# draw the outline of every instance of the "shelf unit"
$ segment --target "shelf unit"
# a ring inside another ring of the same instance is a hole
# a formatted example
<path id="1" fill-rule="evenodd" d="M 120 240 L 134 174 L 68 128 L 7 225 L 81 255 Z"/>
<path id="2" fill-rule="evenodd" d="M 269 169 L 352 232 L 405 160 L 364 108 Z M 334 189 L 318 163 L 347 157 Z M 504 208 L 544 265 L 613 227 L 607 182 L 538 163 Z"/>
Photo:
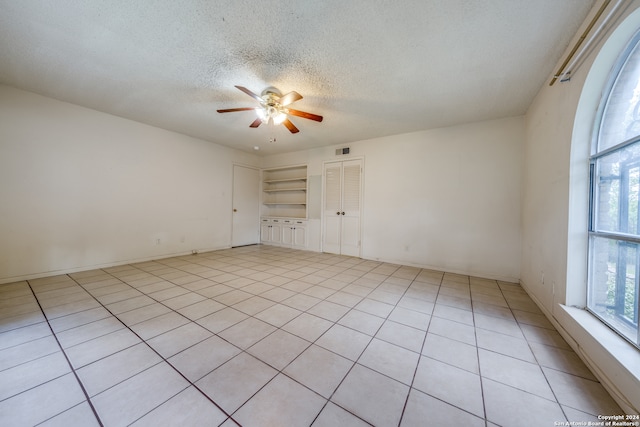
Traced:
<path id="1" fill-rule="evenodd" d="M 307 218 L 307 165 L 297 165 L 284 167 L 265 169 L 262 172 L 262 201 L 263 209 L 262 216 L 267 217 L 298 218 Z"/>

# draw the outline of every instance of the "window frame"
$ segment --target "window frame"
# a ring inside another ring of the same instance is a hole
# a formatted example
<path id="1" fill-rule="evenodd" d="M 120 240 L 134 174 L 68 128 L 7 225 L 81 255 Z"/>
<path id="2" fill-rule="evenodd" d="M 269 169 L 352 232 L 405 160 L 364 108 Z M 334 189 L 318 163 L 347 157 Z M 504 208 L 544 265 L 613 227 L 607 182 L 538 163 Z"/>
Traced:
<path id="1" fill-rule="evenodd" d="M 623 338 L 636 347 L 640 349 L 640 323 L 638 319 L 640 312 L 640 256 L 636 261 L 634 273 L 635 293 L 635 305 L 634 310 L 635 324 L 629 321 L 624 315 L 624 303 L 622 313 L 616 305 L 613 320 L 605 318 L 591 308 L 592 300 L 592 294 L 598 283 L 593 283 L 594 258 L 597 254 L 594 248 L 597 239 L 609 239 L 625 245 L 636 245 L 636 252 L 640 255 L 640 221 L 635 233 L 608 230 L 604 231 L 598 229 L 599 183 L 595 181 L 600 177 L 598 163 L 602 158 L 622 151 L 629 147 L 640 144 L 640 132 L 630 138 L 599 151 L 602 127 L 607 111 L 612 92 L 615 88 L 622 71 L 634 51 L 640 48 L 640 29 L 633 36 L 619 55 L 614 66 L 611 70 L 602 94 L 598 108 L 592 134 L 591 150 L 589 159 L 588 238 L 587 277 L 587 300 L 586 309 L 597 318 Z M 635 341 L 628 336 L 612 323 L 620 322 L 635 329 Z M 618 177 L 620 181 L 619 197 L 622 197 L 623 170 L 621 170 Z M 621 298 L 618 294 L 621 285 L 617 276 L 616 281 L 616 301 Z M 619 269 L 621 262 L 617 260 L 616 269 L 616 275 L 620 274 Z M 618 260 L 621 255 L 620 246 L 618 246 Z M 622 208 L 617 215 L 620 219 Z"/>

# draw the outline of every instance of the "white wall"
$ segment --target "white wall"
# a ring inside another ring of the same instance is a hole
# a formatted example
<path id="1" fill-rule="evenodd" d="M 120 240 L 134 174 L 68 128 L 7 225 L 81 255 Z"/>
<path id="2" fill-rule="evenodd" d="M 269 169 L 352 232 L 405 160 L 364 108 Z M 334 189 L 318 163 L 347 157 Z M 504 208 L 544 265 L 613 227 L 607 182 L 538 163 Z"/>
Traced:
<path id="1" fill-rule="evenodd" d="M 258 166 L 258 157 L 211 143 L 1 85 L 0 87 L 0 283 L 26 278 L 96 267 L 201 250 L 229 247 L 231 242 L 231 187 L 233 162 Z"/>
<path id="2" fill-rule="evenodd" d="M 323 161 L 364 156 L 364 202 L 362 236 L 362 258 L 419 266 L 517 282 L 520 270 L 520 203 L 522 156 L 522 145 L 524 137 L 524 117 L 515 117 L 355 142 L 350 144 L 350 155 L 335 157 L 335 147 L 270 156 L 263 159 L 263 167 L 305 163 L 309 164 L 309 175 L 321 175 Z M 319 242 L 319 235 L 312 238 Z"/>
<path id="3" fill-rule="evenodd" d="M 568 306 L 584 307 L 586 303 L 587 242 L 589 161 L 591 139 L 597 107 L 611 69 L 620 52 L 640 25 L 640 1 L 634 0 L 624 13 L 633 17 L 615 29 L 615 25 L 584 61 L 569 82 L 543 86 L 526 115 L 524 159 L 522 220 L 523 234 L 521 283 L 578 353 L 588 364 L 622 407 L 629 412 L 636 412 L 640 406 L 640 368 L 637 351 L 586 312 Z"/>

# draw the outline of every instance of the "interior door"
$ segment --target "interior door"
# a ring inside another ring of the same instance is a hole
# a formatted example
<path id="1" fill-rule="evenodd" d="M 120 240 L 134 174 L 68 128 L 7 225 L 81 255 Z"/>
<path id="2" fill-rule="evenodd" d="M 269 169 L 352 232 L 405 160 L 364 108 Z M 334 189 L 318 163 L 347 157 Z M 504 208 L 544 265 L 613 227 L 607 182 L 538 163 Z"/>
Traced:
<path id="1" fill-rule="evenodd" d="M 259 170 L 253 168 L 237 165 L 233 165 L 233 184 L 232 207 L 233 211 L 232 234 L 232 245 L 233 247 L 259 243 L 260 222 L 259 221 L 259 193 L 260 181 Z"/>
<path id="2" fill-rule="evenodd" d="M 324 167 L 324 190 L 323 217 L 324 221 L 323 244 L 323 251 L 329 253 L 340 254 L 341 234 L 342 223 L 341 219 L 342 195 L 342 163 L 327 163 Z"/>
<path id="3" fill-rule="evenodd" d="M 341 238 L 341 254 L 352 256 L 360 256 L 360 238 L 361 196 L 361 160 L 343 161 L 342 172 L 342 181 Z"/>
<path id="4" fill-rule="evenodd" d="M 349 161 L 326 163 L 324 167 L 324 190 L 323 213 L 324 226 L 323 231 L 323 252 L 356 256 L 360 256 L 360 234 L 362 167 L 362 161 L 358 159 Z"/>

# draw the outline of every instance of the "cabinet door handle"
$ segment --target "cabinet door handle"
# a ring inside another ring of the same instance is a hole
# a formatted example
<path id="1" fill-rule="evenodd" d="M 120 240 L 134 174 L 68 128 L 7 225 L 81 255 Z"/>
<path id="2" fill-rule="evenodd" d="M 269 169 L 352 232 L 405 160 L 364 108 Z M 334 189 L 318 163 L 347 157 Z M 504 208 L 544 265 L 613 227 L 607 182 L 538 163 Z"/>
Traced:
<path id="1" fill-rule="evenodd" d="M 336 212 L 337 216 L 338 215 L 342 214 L 340 212 Z"/>
<path id="2" fill-rule="evenodd" d="M 340 213 L 344 216 L 345 214 L 345 212 Z"/>

